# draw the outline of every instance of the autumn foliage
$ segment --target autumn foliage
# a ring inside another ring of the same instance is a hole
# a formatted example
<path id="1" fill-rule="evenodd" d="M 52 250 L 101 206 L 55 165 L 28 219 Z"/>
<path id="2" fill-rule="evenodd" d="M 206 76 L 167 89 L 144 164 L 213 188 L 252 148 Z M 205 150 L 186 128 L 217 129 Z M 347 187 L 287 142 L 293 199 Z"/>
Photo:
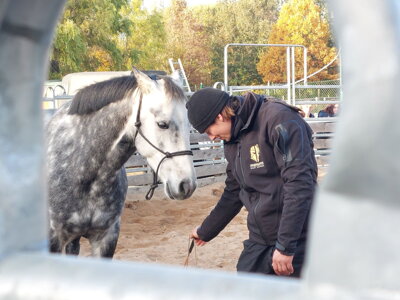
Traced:
<path id="1" fill-rule="evenodd" d="M 312 73 L 329 63 L 336 56 L 336 49 L 333 45 L 329 25 L 326 19 L 327 11 L 322 8 L 324 0 L 218 0 L 215 5 L 188 6 L 186 0 L 171 0 L 171 6 L 148 11 L 143 6 L 143 0 L 68 0 L 65 10 L 57 29 L 51 59 L 50 79 L 59 79 L 70 72 L 95 71 L 113 71 L 130 70 L 133 66 L 145 70 L 162 70 L 170 73 L 168 58 L 181 59 L 193 91 L 201 85 L 210 86 L 215 82 L 224 80 L 224 46 L 229 43 L 249 43 L 253 44 L 280 43 L 300 44 L 308 47 L 308 74 Z M 261 47 L 231 47 L 229 51 L 229 85 L 256 85 L 265 82 L 285 82 L 286 66 L 286 54 L 284 49 L 270 48 L 263 52 Z M 337 78 L 336 62 L 313 78 L 320 79 Z M 303 60 L 301 51 L 296 50 L 296 77 L 301 79 L 303 72 Z"/>
<path id="2" fill-rule="evenodd" d="M 311 74 L 319 70 L 333 60 L 338 52 L 334 46 L 333 48 L 329 24 L 326 19 L 322 14 L 320 7 L 312 0 L 291 0 L 282 6 L 277 22 L 272 29 L 268 40 L 268 44 L 293 44 L 302 45 L 306 47 L 308 51 L 308 74 Z M 287 80 L 286 75 L 286 48 L 282 47 L 270 47 L 261 54 L 257 67 L 258 72 L 261 74 L 265 82 L 283 83 Z M 314 80 L 337 79 L 337 66 L 334 62 L 330 67 L 320 72 L 311 78 Z M 296 74 L 296 80 L 303 78 L 303 53 L 301 48 L 295 48 Z"/>

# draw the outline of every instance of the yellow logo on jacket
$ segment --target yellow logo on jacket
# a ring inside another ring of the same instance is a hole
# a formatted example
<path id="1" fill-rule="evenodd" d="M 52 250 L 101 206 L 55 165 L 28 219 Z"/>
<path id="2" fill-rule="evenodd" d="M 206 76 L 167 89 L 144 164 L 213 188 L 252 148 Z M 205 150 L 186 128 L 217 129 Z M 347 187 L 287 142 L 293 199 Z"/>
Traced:
<path id="1" fill-rule="evenodd" d="M 253 169 L 260 168 L 264 166 L 264 162 L 262 160 L 260 163 L 260 149 L 258 144 L 256 144 L 250 147 L 250 156 L 251 160 L 255 161 L 257 163 L 250 164 L 250 169 Z"/>

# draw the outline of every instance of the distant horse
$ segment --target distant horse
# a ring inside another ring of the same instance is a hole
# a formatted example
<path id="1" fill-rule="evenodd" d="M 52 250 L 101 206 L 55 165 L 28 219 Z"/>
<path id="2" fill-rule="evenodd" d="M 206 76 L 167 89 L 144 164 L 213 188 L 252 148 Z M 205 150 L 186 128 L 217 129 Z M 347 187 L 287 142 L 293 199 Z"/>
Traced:
<path id="1" fill-rule="evenodd" d="M 156 171 L 155 182 L 159 176 L 164 185 L 164 191 L 171 199 L 185 199 L 191 196 L 196 187 L 196 181 L 189 141 L 189 123 L 187 119 L 185 104 L 186 98 L 182 90 L 171 77 L 161 76 L 154 80 L 143 73 L 135 69 L 130 76 L 123 76 L 94 84 L 80 90 L 73 99 L 58 110 L 46 126 L 47 142 L 49 214 L 50 222 L 50 251 L 79 255 L 81 237 L 87 238 L 90 243 L 93 256 L 110 257 L 114 255 L 119 234 L 121 213 L 123 208 L 127 190 L 127 179 L 124 164 L 135 151 L 146 157 L 149 164 Z"/>

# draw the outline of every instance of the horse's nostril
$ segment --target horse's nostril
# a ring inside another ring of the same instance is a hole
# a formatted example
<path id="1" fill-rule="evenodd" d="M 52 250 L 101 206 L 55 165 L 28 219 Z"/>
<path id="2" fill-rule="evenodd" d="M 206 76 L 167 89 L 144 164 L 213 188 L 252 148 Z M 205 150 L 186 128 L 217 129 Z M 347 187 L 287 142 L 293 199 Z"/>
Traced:
<path id="1" fill-rule="evenodd" d="M 188 195 L 192 192 L 191 185 L 191 181 L 188 179 L 186 179 L 182 181 L 179 186 L 179 192 L 184 195 Z"/>

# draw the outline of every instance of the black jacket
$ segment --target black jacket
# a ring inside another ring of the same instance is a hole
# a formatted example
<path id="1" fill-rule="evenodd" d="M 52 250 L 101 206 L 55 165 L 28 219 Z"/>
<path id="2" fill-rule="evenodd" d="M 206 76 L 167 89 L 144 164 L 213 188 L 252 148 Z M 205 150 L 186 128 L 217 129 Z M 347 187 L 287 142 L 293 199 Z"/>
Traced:
<path id="1" fill-rule="evenodd" d="M 198 229 L 198 236 L 205 241 L 213 239 L 239 212 L 244 204 L 248 212 L 247 224 L 249 231 L 249 239 L 257 243 L 268 245 L 273 245 L 284 254 L 294 255 L 298 241 L 306 238 L 308 218 L 316 184 L 317 174 L 317 166 L 313 149 L 312 130 L 299 114 L 297 109 L 279 100 L 269 99 L 249 92 L 245 97 L 236 97 L 241 103 L 233 120 L 231 141 L 224 144 L 225 156 L 228 162 L 226 185 L 224 192 L 216 206 Z"/>

